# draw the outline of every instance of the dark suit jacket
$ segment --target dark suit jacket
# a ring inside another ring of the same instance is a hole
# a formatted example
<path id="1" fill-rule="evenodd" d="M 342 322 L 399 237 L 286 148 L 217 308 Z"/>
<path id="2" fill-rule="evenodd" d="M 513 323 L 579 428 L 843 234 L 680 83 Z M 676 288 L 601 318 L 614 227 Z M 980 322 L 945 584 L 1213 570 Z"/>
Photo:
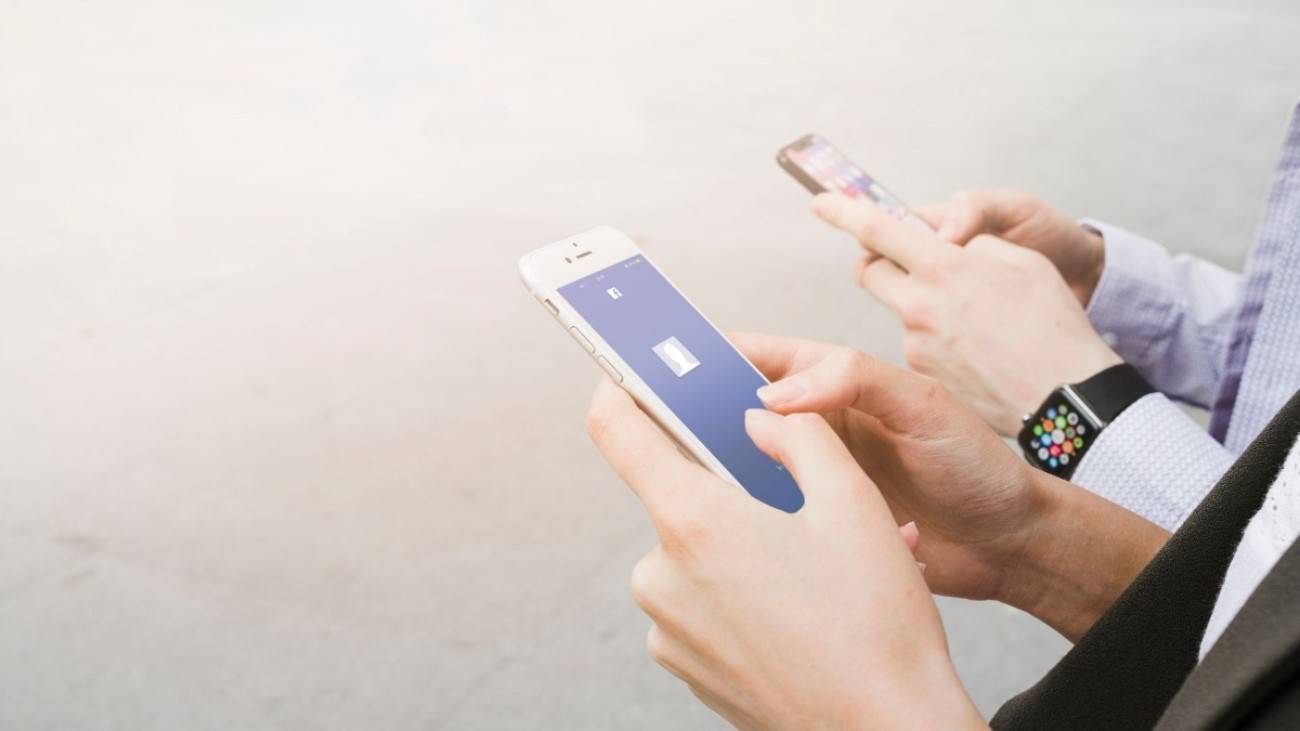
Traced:
<path id="1" fill-rule="evenodd" d="M 1004 704 L 991 723 L 997 729 L 1300 729 L 1300 542 L 1292 546 L 1254 592 L 1202 662 L 1197 664 L 1198 647 L 1228 566 L 1249 520 L 1259 510 L 1300 430 L 1300 397 L 1297 393 L 1277 415 L 1117 601 L 1061 661 L 1035 685 Z"/>

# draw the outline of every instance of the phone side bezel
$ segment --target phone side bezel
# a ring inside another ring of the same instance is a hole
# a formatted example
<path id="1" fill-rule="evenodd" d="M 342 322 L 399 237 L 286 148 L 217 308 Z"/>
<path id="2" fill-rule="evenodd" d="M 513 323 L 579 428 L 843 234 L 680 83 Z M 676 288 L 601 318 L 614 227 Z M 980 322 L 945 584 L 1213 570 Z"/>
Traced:
<path id="1" fill-rule="evenodd" d="M 819 136 L 814 133 L 808 133 L 793 142 L 782 147 L 778 150 L 775 157 L 778 165 L 797 181 L 807 190 L 814 195 L 829 192 L 826 188 L 813 178 L 788 156 L 788 151 L 792 149 L 800 149 L 810 146 Z"/>

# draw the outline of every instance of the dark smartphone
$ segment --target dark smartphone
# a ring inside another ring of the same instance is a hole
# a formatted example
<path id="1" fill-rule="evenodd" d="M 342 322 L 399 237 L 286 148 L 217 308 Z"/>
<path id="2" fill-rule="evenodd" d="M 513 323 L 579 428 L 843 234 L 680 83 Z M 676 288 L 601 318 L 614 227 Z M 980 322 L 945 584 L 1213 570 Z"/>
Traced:
<path id="1" fill-rule="evenodd" d="M 899 220 L 932 231 L 933 229 L 896 197 L 867 174 L 825 139 L 815 134 L 807 134 L 779 150 L 776 157 L 778 164 L 811 193 L 838 192 L 853 198 L 869 199 L 882 209 Z"/>

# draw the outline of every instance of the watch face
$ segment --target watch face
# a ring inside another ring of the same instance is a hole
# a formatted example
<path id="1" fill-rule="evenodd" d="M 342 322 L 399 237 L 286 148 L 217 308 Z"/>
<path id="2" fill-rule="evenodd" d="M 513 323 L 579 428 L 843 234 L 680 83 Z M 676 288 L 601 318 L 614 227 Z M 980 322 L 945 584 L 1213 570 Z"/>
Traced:
<path id="1" fill-rule="evenodd" d="M 1031 463 L 1048 472 L 1063 476 L 1068 476 L 1088 449 L 1099 430 L 1098 425 L 1085 415 L 1064 392 L 1057 390 L 1046 405 L 1030 418 L 1020 432 L 1018 440 L 1027 458 Z"/>

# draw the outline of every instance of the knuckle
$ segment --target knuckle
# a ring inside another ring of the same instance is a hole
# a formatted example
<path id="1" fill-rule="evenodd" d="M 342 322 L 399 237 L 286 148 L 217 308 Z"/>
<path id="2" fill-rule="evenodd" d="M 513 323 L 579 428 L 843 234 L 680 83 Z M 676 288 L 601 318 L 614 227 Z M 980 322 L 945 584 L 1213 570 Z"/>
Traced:
<path id="1" fill-rule="evenodd" d="M 932 405 L 937 405 L 946 401 L 948 396 L 946 390 L 938 380 L 928 375 L 918 375 L 918 397 L 922 402 Z"/>
<path id="2" fill-rule="evenodd" d="M 918 272 L 922 277 L 931 281 L 941 282 L 946 280 L 957 272 L 962 262 L 961 253 L 963 249 L 956 247 L 947 247 L 933 253 L 922 261 Z"/>
<path id="3" fill-rule="evenodd" d="M 857 390 L 861 381 L 865 378 L 871 366 L 871 360 L 869 356 L 855 349 L 846 347 L 838 347 L 826 360 L 822 371 L 820 387 L 824 389 L 826 395 L 835 398 L 846 397 Z"/>
<path id="4" fill-rule="evenodd" d="M 629 580 L 629 586 L 634 600 L 644 613 L 656 622 L 663 622 L 670 613 L 671 603 L 670 598 L 675 587 L 682 581 L 688 578 L 686 572 L 690 567 L 683 562 L 682 557 L 671 555 L 671 544 L 666 538 L 634 565 Z"/>
<path id="5" fill-rule="evenodd" d="M 852 348 L 842 347 L 836 349 L 832 357 L 830 370 L 837 383 L 842 383 L 854 377 L 861 367 L 862 354 Z"/>
<path id="6" fill-rule="evenodd" d="M 629 582 L 631 592 L 635 602 L 648 614 L 655 614 L 654 608 L 657 606 L 655 600 L 655 568 L 652 561 L 653 552 L 644 557 L 634 565 Z"/>
<path id="7" fill-rule="evenodd" d="M 585 416 L 585 428 L 590 439 L 598 445 L 602 444 L 609 436 L 611 421 L 607 411 L 598 401 L 593 401 Z"/>
<path id="8" fill-rule="evenodd" d="M 978 221 L 983 215 L 985 206 L 981 194 L 977 191 L 963 189 L 955 193 L 950 200 L 953 212 L 961 216 L 968 221 Z"/>
<path id="9" fill-rule="evenodd" d="M 912 367 L 917 370 L 924 371 L 929 362 L 928 354 L 924 347 L 922 339 L 913 337 L 905 336 L 903 340 L 902 347 L 903 355 L 906 362 Z"/>
<path id="10" fill-rule="evenodd" d="M 1012 252 L 1018 263 L 1027 270 L 1033 272 L 1040 272 L 1055 268 L 1050 259 L 1039 251 L 1023 247 L 1015 247 L 1015 251 Z"/>
<path id="11" fill-rule="evenodd" d="M 1036 250 L 1022 246 L 1009 245 L 1001 241 L 997 247 L 990 247 L 990 255 L 1019 272 L 1026 274 L 1042 274 L 1055 267 L 1046 256 Z"/>
<path id="12" fill-rule="evenodd" d="M 874 368 L 875 362 L 871 356 L 861 351 L 853 349 L 848 349 L 845 367 L 844 380 L 845 384 L 852 384 L 859 379 L 866 378 Z"/>
<path id="13" fill-rule="evenodd" d="M 927 332 L 933 330 L 935 326 L 935 318 L 932 306 L 926 302 L 918 300 L 910 303 L 900 309 L 899 315 L 905 329 L 909 331 Z"/>
<path id="14" fill-rule="evenodd" d="M 675 509 L 662 520 L 662 528 L 666 534 L 665 550 L 678 557 L 687 558 L 697 555 L 711 541 L 713 525 L 708 515 L 707 506 L 713 502 L 706 496 L 699 495 L 690 500 L 688 505 L 683 505 Z"/>
<path id="15" fill-rule="evenodd" d="M 918 263 L 917 267 L 913 273 L 921 279 L 930 282 L 937 282 L 942 280 L 944 273 L 939 262 L 939 257 L 936 255 L 927 257 Z"/>
<path id="16" fill-rule="evenodd" d="M 646 636 L 646 650 L 649 656 L 656 662 L 662 664 L 667 654 L 668 645 L 666 636 L 658 626 L 653 623 Z"/>
<path id="17" fill-rule="evenodd" d="M 984 251 L 995 247 L 1002 241 L 996 237 L 987 233 L 982 233 L 977 235 L 967 244 L 967 248 L 975 252 Z"/>
<path id="18" fill-rule="evenodd" d="M 868 244 L 875 241 L 881 237 L 883 230 L 883 214 L 878 211 L 864 206 L 861 214 L 855 223 L 853 233 L 862 244 Z"/>
<path id="19" fill-rule="evenodd" d="M 1004 191 L 1003 194 L 1006 201 L 1014 207 L 1019 208 L 1035 204 L 1037 200 L 1032 194 L 1024 190 L 1017 188 L 1012 188 Z"/>
<path id="20" fill-rule="evenodd" d="M 861 287 L 870 291 L 871 287 L 870 281 L 873 275 L 872 270 L 872 261 L 868 256 L 863 256 L 855 263 L 853 271 L 854 281 Z"/>

